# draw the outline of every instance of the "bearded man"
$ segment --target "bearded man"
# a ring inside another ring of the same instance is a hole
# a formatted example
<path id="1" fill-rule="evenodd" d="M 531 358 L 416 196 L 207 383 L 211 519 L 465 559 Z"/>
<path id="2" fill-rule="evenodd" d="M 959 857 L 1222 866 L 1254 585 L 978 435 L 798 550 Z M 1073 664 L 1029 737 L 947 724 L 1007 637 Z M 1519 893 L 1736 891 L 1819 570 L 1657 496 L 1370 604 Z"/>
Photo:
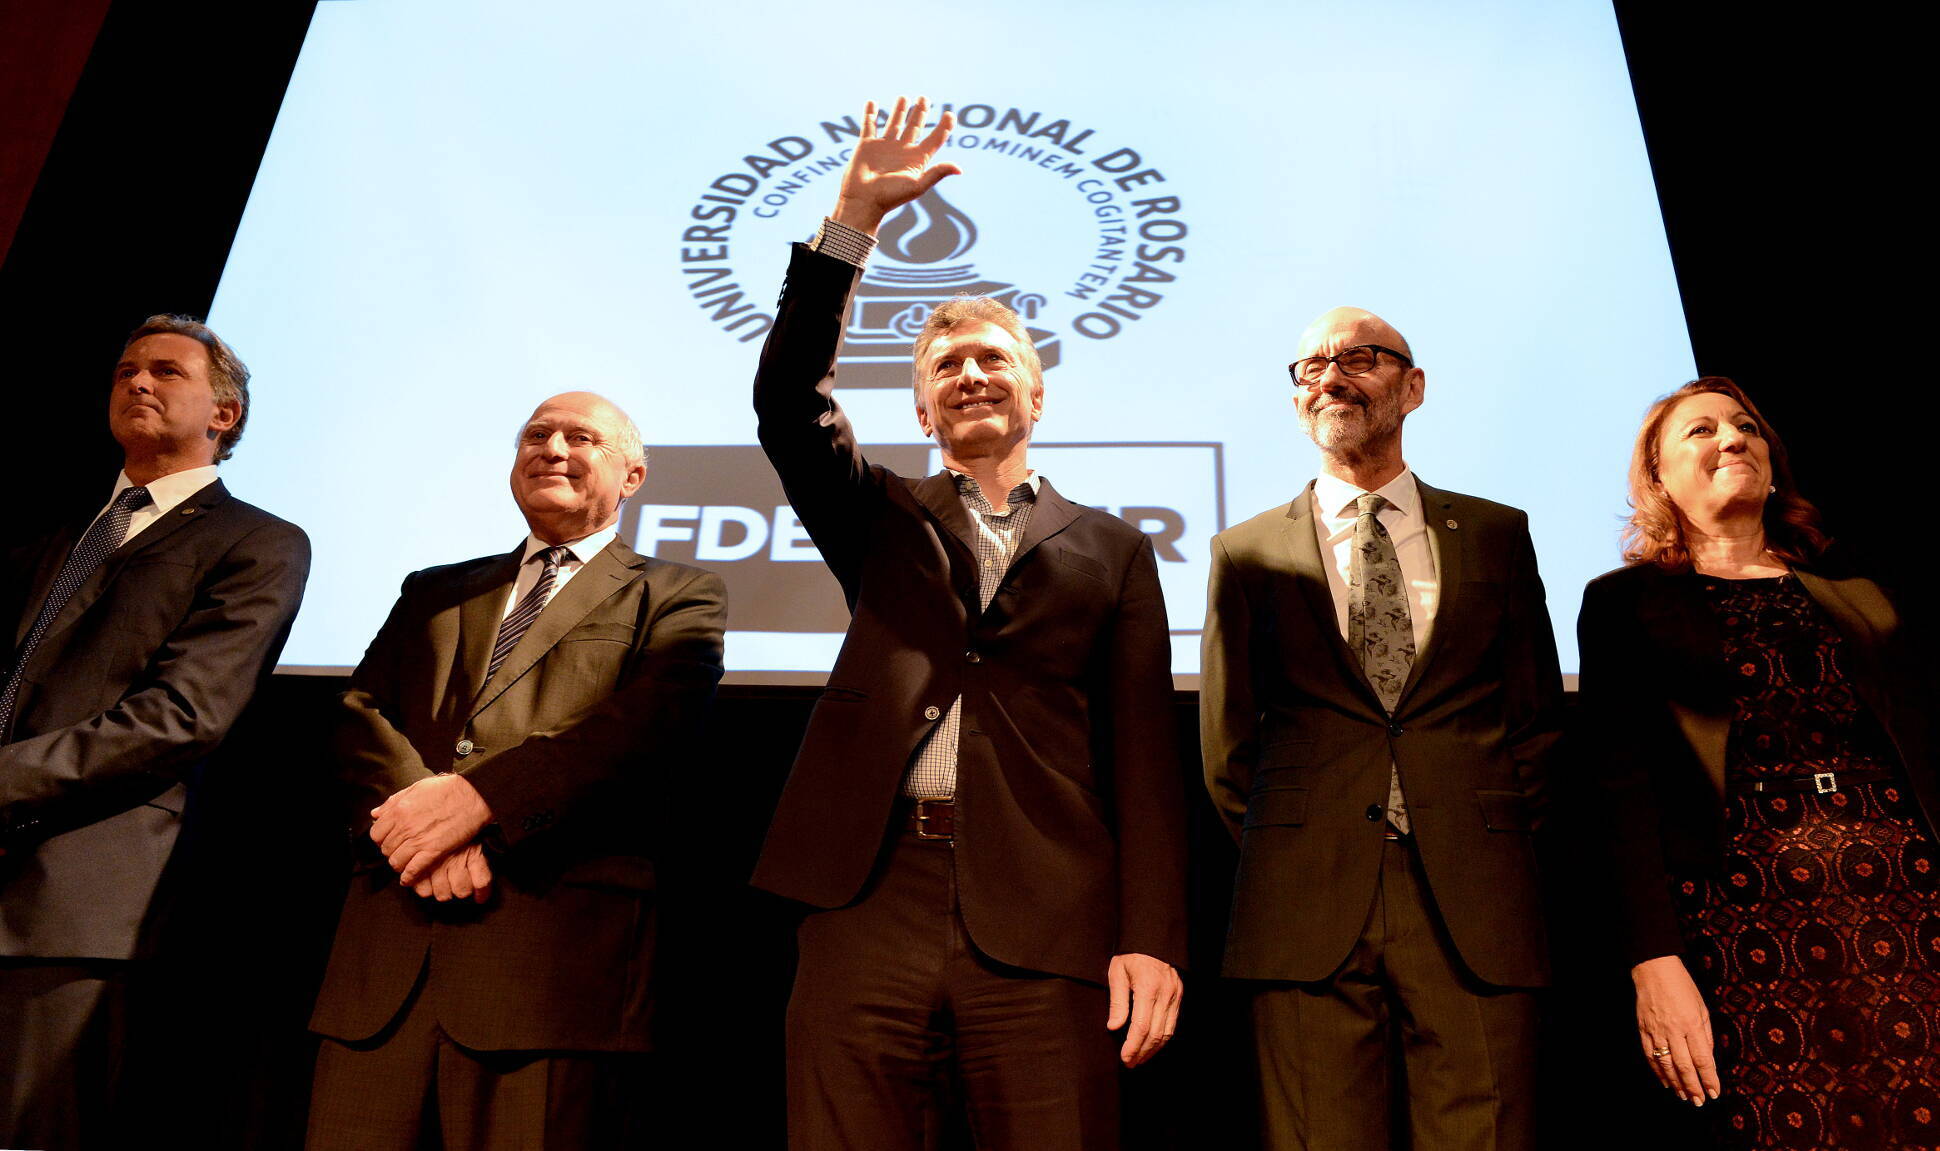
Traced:
<path id="1" fill-rule="evenodd" d="M 1389 1148 L 1391 1116 L 1404 1113 L 1415 1147 L 1532 1148 L 1536 997 L 1549 976 L 1530 833 L 1562 698 L 1556 652 L 1524 512 L 1420 483 L 1402 457 L 1402 424 L 1424 402 L 1425 376 L 1402 334 L 1372 312 L 1336 307 L 1306 328 L 1291 367 L 1297 418 L 1321 452 L 1322 474 L 1295 499 L 1215 537 L 1202 660 L 1202 748 L 1207 784 L 1242 853 L 1222 972 L 1255 983 L 1252 1011 L 1262 1087 L 1263 1147 Z"/>

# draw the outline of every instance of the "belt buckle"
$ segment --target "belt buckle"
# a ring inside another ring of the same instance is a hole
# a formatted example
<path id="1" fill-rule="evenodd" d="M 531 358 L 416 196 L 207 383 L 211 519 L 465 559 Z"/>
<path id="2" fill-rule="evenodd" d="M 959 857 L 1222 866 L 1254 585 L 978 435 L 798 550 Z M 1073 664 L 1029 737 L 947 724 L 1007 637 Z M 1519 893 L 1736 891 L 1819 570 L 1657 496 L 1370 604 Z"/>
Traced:
<path id="1" fill-rule="evenodd" d="M 935 840 L 949 840 L 953 838 L 953 833 L 938 833 L 929 831 L 927 826 L 930 820 L 937 818 L 929 813 L 928 806 L 932 803 L 951 803 L 953 797 L 919 797 L 913 800 L 912 816 L 917 826 L 913 833 L 918 839 Z"/>
<path id="2" fill-rule="evenodd" d="M 1828 771 L 1813 774 L 1812 779 L 1815 790 L 1819 794 L 1827 794 L 1837 792 L 1838 788 L 1836 773 Z"/>

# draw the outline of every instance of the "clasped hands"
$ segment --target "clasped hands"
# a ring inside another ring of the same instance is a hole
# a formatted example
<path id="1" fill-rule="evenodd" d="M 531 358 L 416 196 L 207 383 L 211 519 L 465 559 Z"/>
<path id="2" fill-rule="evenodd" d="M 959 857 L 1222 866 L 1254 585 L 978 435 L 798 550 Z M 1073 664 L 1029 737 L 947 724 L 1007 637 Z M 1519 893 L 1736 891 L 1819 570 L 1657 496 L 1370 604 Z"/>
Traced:
<path id="1" fill-rule="evenodd" d="M 444 773 L 419 781 L 393 794 L 370 812 L 374 821 L 369 835 L 404 884 L 420 896 L 441 901 L 470 898 L 483 904 L 489 896 L 493 876 L 477 837 L 493 819 L 489 806 L 464 776 Z"/>

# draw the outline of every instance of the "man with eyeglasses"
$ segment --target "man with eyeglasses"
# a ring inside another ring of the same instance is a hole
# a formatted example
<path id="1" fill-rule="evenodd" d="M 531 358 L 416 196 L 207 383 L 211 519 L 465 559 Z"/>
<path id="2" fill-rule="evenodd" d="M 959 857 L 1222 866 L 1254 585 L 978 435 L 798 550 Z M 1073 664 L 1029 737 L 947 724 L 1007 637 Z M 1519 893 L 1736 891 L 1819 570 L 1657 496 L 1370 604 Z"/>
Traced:
<path id="1" fill-rule="evenodd" d="M 1251 1008 L 1262 1083 L 1262 1145 L 1277 1148 L 1388 1148 L 1391 1117 L 1405 1114 L 1415 1147 L 1533 1148 L 1536 1000 L 1549 972 L 1531 841 L 1546 758 L 1555 742 L 1562 691 L 1555 648 L 1524 512 L 1422 484 L 1403 461 L 1402 423 L 1424 400 L 1425 376 L 1402 334 L 1372 312 L 1336 307 L 1306 328 L 1291 366 L 1297 421 L 1320 449 L 1323 473 L 1293 500 L 1216 536 L 1202 662 L 1202 748 L 1208 788 L 1241 847 L 1223 974 L 1256 982 Z"/>

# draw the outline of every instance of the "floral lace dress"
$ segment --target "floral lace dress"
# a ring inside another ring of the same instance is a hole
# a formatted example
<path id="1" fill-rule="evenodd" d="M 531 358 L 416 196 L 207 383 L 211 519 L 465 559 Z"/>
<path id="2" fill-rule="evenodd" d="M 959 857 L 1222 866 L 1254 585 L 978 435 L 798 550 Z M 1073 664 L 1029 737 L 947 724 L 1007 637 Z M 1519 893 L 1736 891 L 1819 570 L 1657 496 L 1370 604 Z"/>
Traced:
<path id="1" fill-rule="evenodd" d="M 1734 1148 L 1940 1148 L 1940 858 L 1886 735 L 1847 681 L 1845 641 L 1795 578 L 1703 581 L 1704 593 L 1721 626 L 1726 663 L 1738 691 L 1727 751 L 1726 846 L 1722 878 L 1674 877 L 1674 895 L 1694 977 L 1710 1003 L 1724 1094 L 1714 1107 L 1720 1144 Z M 1825 772 L 1855 777 L 1826 792 Z"/>

